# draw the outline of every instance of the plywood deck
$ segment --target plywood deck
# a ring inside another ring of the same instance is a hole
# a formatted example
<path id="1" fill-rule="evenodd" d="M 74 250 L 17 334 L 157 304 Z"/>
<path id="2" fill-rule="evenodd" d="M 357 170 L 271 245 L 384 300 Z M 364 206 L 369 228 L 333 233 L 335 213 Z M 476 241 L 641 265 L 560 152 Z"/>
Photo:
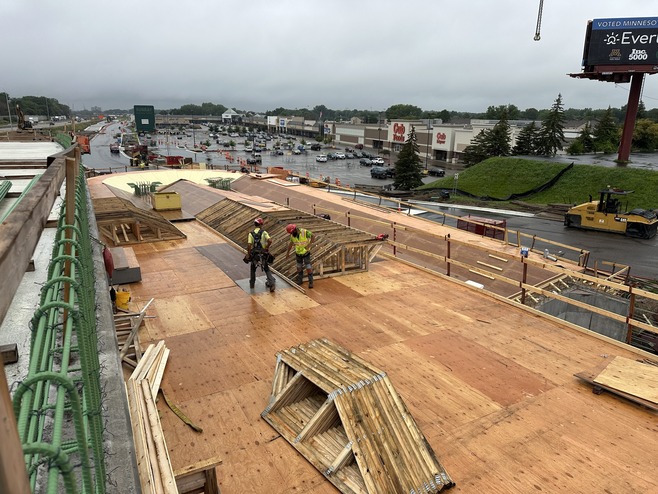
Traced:
<path id="1" fill-rule="evenodd" d="M 213 457 L 223 458 L 217 472 L 221 493 L 336 493 L 334 487 L 259 416 L 269 401 L 277 351 L 325 336 L 386 372 L 428 441 L 457 485 L 451 492 L 578 492 L 639 493 L 658 492 L 655 452 L 658 416 L 641 406 L 608 394 L 593 395 L 591 387 L 572 376 L 618 355 L 632 360 L 638 353 L 496 300 L 482 291 L 451 282 L 393 260 L 373 261 L 368 272 L 320 280 L 305 294 L 278 284 L 276 293 L 250 293 L 242 287 L 249 274 L 241 253 L 232 254 L 223 240 L 195 221 L 177 225 L 187 238 L 133 246 L 142 271 L 142 282 L 131 286 L 133 303 L 141 305 L 154 298 L 140 338 L 143 344 L 164 338 L 171 353 L 161 386 L 173 402 L 204 431 L 197 434 L 177 418 L 162 402 L 158 404 L 174 471 Z M 233 262 L 233 268 L 224 273 L 220 266 Z"/>

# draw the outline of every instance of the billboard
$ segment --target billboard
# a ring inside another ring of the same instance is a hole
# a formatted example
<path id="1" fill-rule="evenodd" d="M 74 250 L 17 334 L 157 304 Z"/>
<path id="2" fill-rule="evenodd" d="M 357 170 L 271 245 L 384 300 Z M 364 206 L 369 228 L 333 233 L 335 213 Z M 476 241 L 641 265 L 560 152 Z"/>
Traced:
<path id="1" fill-rule="evenodd" d="M 593 19 L 588 25 L 583 60 L 583 66 L 610 65 L 616 66 L 639 65 L 651 65 L 658 64 L 658 17 L 640 17 L 636 18 L 619 18 Z"/>
<path id="2" fill-rule="evenodd" d="M 134 105 L 134 111 L 136 128 L 137 132 L 151 132 L 155 131 L 155 117 L 154 106 L 144 105 Z"/>

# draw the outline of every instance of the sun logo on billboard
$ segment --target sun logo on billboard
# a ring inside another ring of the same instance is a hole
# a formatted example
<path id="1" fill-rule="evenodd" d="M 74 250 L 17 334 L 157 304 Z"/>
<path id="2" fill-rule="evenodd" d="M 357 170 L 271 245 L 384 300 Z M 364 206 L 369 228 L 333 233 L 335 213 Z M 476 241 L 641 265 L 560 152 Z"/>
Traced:
<path id="1" fill-rule="evenodd" d="M 607 35 L 604 40 L 607 45 L 611 45 L 615 44 L 619 42 L 619 36 L 613 32 Z"/>

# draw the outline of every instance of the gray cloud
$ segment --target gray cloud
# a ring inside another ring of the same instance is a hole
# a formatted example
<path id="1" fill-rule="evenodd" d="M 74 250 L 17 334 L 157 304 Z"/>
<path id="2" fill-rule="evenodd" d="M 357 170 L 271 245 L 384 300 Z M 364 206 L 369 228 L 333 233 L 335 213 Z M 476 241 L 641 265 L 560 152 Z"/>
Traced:
<path id="1" fill-rule="evenodd" d="M 579 71 L 587 21 L 594 18 L 653 16 L 645 0 L 554 0 L 545 3 L 541 42 L 533 41 L 539 1 L 521 0 L 412 0 L 405 2 L 386 0 L 335 0 L 233 1 L 115 0 L 111 2 L 4 0 L 0 5 L 0 44 L 4 47 L 0 88 L 11 96 L 40 95 L 53 97 L 72 107 L 130 108 L 135 104 L 152 104 L 160 109 L 211 102 L 237 108 L 262 111 L 278 107 L 303 108 L 322 104 L 335 109 L 385 109 L 397 103 L 412 104 L 428 110 L 484 111 L 488 105 L 514 104 L 520 108 L 548 108 L 560 92 L 566 107 L 618 108 L 627 102 L 628 85 L 573 79 L 566 74 Z M 658 76 L 647 77 L 643 98 L 648 109 L 658 106 Z"/>

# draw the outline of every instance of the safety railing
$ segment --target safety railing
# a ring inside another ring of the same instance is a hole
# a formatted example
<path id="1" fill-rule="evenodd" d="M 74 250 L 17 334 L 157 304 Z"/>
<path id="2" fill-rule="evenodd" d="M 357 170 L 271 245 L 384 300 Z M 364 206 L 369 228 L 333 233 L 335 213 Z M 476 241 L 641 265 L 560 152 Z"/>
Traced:
<path id="1" fill-rule="evenodd" d="M 75 161 L 69 170 L 74 177 L 67 180 L 67 200 L 63 203 L 48 271 L 48 280 L 41 289 L 40 304 L 31 321 L 31 345 L 28 375 L 14 392 L 13 405 L 32 492 L 65 493 L 104 493 L 106 482 L 103 446 L 103 421 L 101 413 L 100 369 L 95 311 L 94 272 L 87 205 L 88 193 L 82 169 L 75 171 L 77 161 L 67 157 L 67 172 L 71 161 Z M 74 204 L 69 194 L 75 194 Z"/>

